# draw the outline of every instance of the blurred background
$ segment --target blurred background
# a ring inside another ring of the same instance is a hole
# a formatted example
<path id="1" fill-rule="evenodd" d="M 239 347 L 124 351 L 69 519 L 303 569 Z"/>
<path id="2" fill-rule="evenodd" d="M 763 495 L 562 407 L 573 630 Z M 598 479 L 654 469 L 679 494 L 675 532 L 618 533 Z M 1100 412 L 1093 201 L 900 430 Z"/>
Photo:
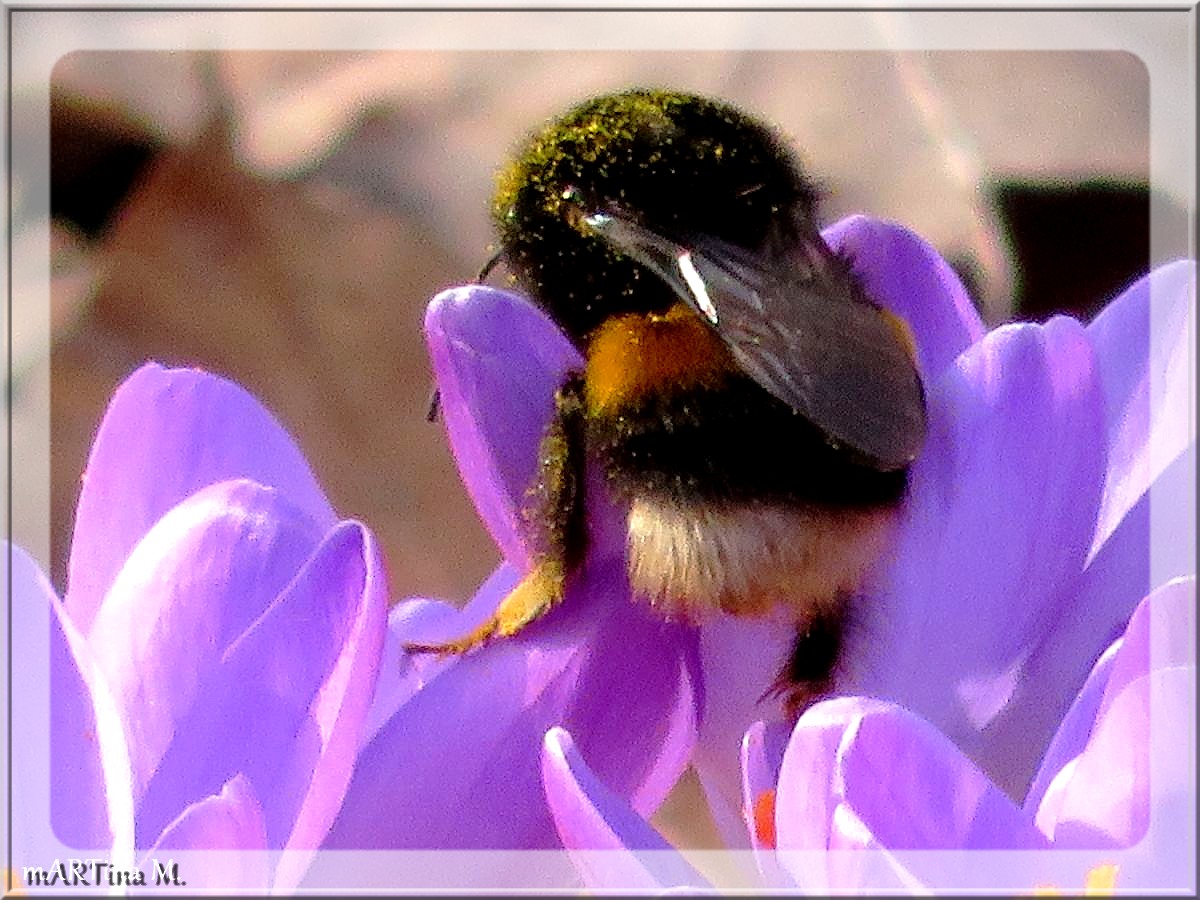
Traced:
<path id="1" fill-rule="evenodd" d="M 364 520 L 382 540 L 397 600 L 415 594 L 464 601 L 499 558 L 458 480 L 441 426 L 424 420 L 432 380 L 420 328 L 424 307 L 441 288 L 471 280 L 490 254 L 487 209 L 495 172 L 532 128 L 590 94 L 638 85 L 674 87 L 722 97 L 778 126 L 824 188 L 826 221 L 857 211 L 897 220 L 921 233 L 959 270 L 989 323 L 1067 311 L 1084 318 L 1149 265 L 1149 90 L 1145 69 L 1133 55 L 1114 52 L 210 52 L 72 52 L 54 70 L 51 107 L 52 339 L 49 386 L 22 384 L 22 354 L 38 350 L 16 347 L 14 403 L 33 402 L 50 390 L 52 579 L 62 589 L 80 473 L 106 401 L 117 384 L 145 360 L 196 366 L 231 377 L 263 400 L 297 439 L 340 515 Z M 28 126 L 19 93 L 14 97 L 13 128 Z"/>

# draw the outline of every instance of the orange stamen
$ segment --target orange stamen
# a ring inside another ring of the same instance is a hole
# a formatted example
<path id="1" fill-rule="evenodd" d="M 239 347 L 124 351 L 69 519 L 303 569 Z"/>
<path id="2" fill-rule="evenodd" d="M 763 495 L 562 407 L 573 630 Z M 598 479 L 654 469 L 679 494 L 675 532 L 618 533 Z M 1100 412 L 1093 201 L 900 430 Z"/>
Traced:
<path id="1" fill-rule="evenodd" d="M 776 845 L 775 812 L 776 790 L 773 788 L 762 791 L 754 800 L 752 817 L 754 834 L 758 843 L 765 848 L 775 849 Z"/>

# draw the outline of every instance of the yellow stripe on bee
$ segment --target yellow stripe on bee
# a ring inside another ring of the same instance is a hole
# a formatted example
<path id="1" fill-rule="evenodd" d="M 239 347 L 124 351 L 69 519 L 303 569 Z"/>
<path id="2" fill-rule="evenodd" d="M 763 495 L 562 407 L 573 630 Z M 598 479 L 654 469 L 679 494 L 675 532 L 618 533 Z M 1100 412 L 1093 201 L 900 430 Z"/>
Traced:
<path id="1" fill-rule="evenodd" d="M 666 384 L 691 385 L 706 382 L 716 382 L 733 368 L 732 358 L 721 340 L 686 305 L 678 304 L 663 314 L 625 314 L 608 319 L 593 334 L 588 347 L 585 392 L 588 409 L 592 414 L 610 411 Z"/>

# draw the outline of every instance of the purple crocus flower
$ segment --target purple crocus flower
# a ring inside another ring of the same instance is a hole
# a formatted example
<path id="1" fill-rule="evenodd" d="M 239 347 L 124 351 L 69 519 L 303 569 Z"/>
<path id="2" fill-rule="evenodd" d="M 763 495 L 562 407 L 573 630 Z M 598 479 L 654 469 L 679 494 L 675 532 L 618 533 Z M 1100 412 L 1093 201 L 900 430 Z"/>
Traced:
<path id="1" fill-rule="evenodd" d="M 1061 316 L 1043 325 L 1011 325 L 987 333 L 953 272 L 925 243 L 898 226 L 856 216 L 826 230 L 827 241 L 851 255 L 871 294 L 911 323 L 929 396 L 931 429 L 927 447 L 912 473 L 911 494 L 894 552 L 881 562 L 866 586 L 835 689 L 897 703 L 947 737 L 1010 797 L 1024 798 L 1048 743 L 1094 664 L 1150 590 L 1147 488 L 1157 480 L 1180 477 L 1193 437 L 1174 416 L 1187 392 L 1186 336 L 1193 268 L 1184 262 L 1165 267 L 1130 289 L 1088 328 Z M 561 606 L 515 638 L 498 641 L 448 665 L 419 659 L 390 687 L 327 847 L 557 847 L 560 839 L 542 799 L 535 758 L 549 729 L 564 728 L 599 783 L 646 818 L 689 761 L 696 769 L 729 846 L 751 847 L 742 817 L 741 741 L 749 725 L 775 713 L 759 699 L 781 665 L 791 637 L 785 624 L 724 618 L 699 627 L 663 623 L 628 596 L 619 515 L 605 507 L 590 510 L 591 555 Z M 488 614 L 530 561 L 517 522 L 557 385 L 581 359 L 556 327 L 527 300 L 507 292 L 473 285 L 447 292 L 431 303 L 426 324 L 449 436 L 465 483 L 506 560 L 463 613 L 429 601 L 411 601 L 394 611 L 390 640 L 434 641 L 463 633 Z"/>
<path id="2" fill-rule="evenodd" d="M 66 595 L 61 601 L 35 564 L 16 547 L 11 550 L 15 628 L 29 664 L 16 660 L 15 716 L 26 724 L 46 721 L 49 746 L 39 744 L 36 727 L 24 732 L 14 759 L 17 863 L 47 867 L 57 858 L 95 856 L 126 872 L 143 865 L 149 880 L 155 859 L 188 859 L 188 850 L 214 851 L 179 867 L 189 889 L 287 890 L 298 883 L 343 799 L 372 696 L 385 632 L 388 593 L 381 553 L 371 532 L 358 522 L 338 520 L 295 444 L 268 412 L 236 385 L 196 370 L 168 370 L 152 364 L 140 368 L 114 393 L 91 452 L 76 515 Z M 50 632 L 51 679 L 47 694 L 37 636 Z M 112 872 L 89 870 L 90 883 L 106 887 Z M 287 851 L 269 859 L 266 849 Z"/>
<path id="3" fill-rule="evenodd" d="M 945 737 L 922 718 L 896 704 L 872 698 L 841 697 L 817 703 L 802 715 L 794 729 L 759 722 L 747 732 L 742 752 L 750 834 L 763 887 L 829 894 L 854 891 L 1007 890 L 1016 893 L 1057 885 L 1075 892 L 1090 879 L 1116 881 L 1122 891 L 1184 886 L 1188 876 L 1184 858 L 1195 786 L 1189 773 L 1187 748 L 1194 715 L 1195 578 L 1173 580 L 1140 603 L 1123 635 L 1104 652 L 1060 725 L 1024 805 L 1016 805 Z M 709 887 L 708 883 L 618 796 L 595 777 L 565 731 L 556 728 L 546 735 L 543 765 L 547 797 L 564 842 L 589 887 L 649 891 Z M 1151 649 L 1151 621 L 1167 625 L 1167 635 Z M 1156 816 L 1158 840 L 1143 840 Z M 962 854 L 962 850 L 1017 851 L 1012 853 Z M 1091 851 L 1048 855 L 1047 850 Z"/>

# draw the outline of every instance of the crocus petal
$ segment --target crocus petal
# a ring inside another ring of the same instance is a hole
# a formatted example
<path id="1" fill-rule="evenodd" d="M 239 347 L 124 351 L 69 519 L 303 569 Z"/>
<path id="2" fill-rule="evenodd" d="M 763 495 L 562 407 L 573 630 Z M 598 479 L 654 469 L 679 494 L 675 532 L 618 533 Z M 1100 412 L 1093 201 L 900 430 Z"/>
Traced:
<path id="1" fill-rule="evenodd" d="M 380 550 L 371 532 L 358 523 L 346 523 L 329 536 L 321 562 L 324 570 L 309 584 L 314 596 L 306 598 L 305 606 L 318 608 L 323 594 L 350 602 L 332 608 L 333 620 L 345 636 L 334 643 L 338 655 L 326 670 L 327 674 L 309 708 L 317 741 L 301 743 L 290 761 L 291 777 L 309 786 L 293 819 L 284 854 L 275 872 L 275 890 L 287 891 L 299 884 L 313 852 L 320 846 L 342 802 L 350 780 L 380 665 L 387 616 L 388 588 Z M 276 637 L 264 627 L 257 636 L 266 642 Z M 290 613 L 305 608 L 292 598 Z M 308 635 L 303 635 L 295 641 L 298 647 Z M 295 598 L 295 585 L 288 591 Z"/>
<path id="2" fill-rule="evenodd" d="M 783 850 L 818 850 L 873 846 L 871 836 L 841 830 L 842 820 L 837 814 L 842 798 L 843 787 L 838 769 L 838 759 L 840 748 L 847 735 L 863 718 L 891 708 L 891 704 L 866 698 L 837 698 L 816 703 L 802 715 L 790 737 L 780 765 L 775 804 L 775 821 L 778 847 Z"/>
<path id="3" fill-rule="evenodd" d="M 839 762 L 845 800 L 881 844 L 891 849 L 1040 849 L 1049 844 L 1017 807 L 939 732 L 923 720 L 900 707 L 891 707 L 861 718 L 852 737 L 841 746 Z"/>
<path id="4" fill-rule="evenodd" d="M 559 836 L 588 887 L 592 889 L 650 891 L 684 886 L 707 888 L 708 884 L 661 835 L 634 811 L 627 801 L 613 793 L 589 768 L 568 733 L 560 728 L 552 728 L 545 736 L 541 760 L 542 777 L 547 800 Z"/>
<path id="5" fill-rule="evenodd" d="M 804 712 L 791 735 L 780 766 L 775 799 L 776 862 L 800 889 L 819 894 L 872 888 L 922 893 L 920 882 L 890 855 L 881 849 L 864 822 L 844 800 L 844 784 L 839 767 L 840 749 L 863 718 L 892 709 L 890 704 L 867 698 L 840 698 L 819 702 Z"/>
<path id="6" fill-rule="evenodd" d="M 1173 503 L 1176 497 L 1195 497 L 1195 447 L 1188 411 L 1195 370 L 1189 371 L 1193 265 L 1179 262 L 1154 271 L 1121 295 L 1088 327 L 1088 337 L 1096 349 L 1098 371 L 1105 398 L 1108 459 L 1096 529 L 1083 573 L 1060 588 L 1059 612 L 1036 639 L 1010 708 L 995 719 L 991 733 L 1020 735 L 1020 740 L 1001 739 L 1010 766 L 1030 771 L 1047 739 L 1062 720 L 1071 697 L 1061 694 L 1048 703 L 1044 685 L 1079 685 L 1105 646 L 1122 630 L 1135 606 L 1158 584 L 1195 570 L 1194 546 L 1185 539 L 1150 542 L 1152 507 L 1158 534 L 1186 535 L 1194 526 L 1192 505 Z"/>
<path id="7" fill-rule="evenodd" d="M 1140 279 L 1107 306 L 1088 327 L 1088 335 L 1095 350 L 1107 407 L 1108 466 L 1092 549 L 1094 555 L 1132 507 L 1171 462 L 1195 441 L 1195 421 L 1190 415 L 1196 390 L 1194 305 L 1196 267 L 1192 261 L 1181 261 L 1161 267 Z"/>
<path id="8" fill-rule="evenodd" d="M 250 782 L 239 773 L 225 784 L 219 793 L 205 798 L 189 806 L 164 831 L 156 845 L 146 854 L 146 860 L 165 860 L 173 850 L 206 850 L 206 865 L 189 868 L 186 875 L 187 888 L 194 890 L 212 890 L 265 891 L 271 886 L 267 857 L 267 842 L 261 807 Z M 151 863 L 143 863 L 143 872 L 151 867 Z"/>
<path id="9" fill-rule="evenodd" d="M 307 518 L 272 491 L 249 482 L 226 482 L 202 490 L 163 517 L 129 558 L 96 620 L 92 634 L 122 704 L 125 723 L 133 738 L 139 846 L 146 846 L 188 804 L 211 794 L 239 770 L 252 780 L 262 801 L 270 845 L 281 848 L 289 837 L 315 843 L 310 830 L 324 831 L 349 771 L 348 748 L 358 741 L 381 644 L 385 604 L 376 547 L 353 522 L 338 527 L 304 560 L 314 541 Z"/>
<path id="10" fill-rule="evenodd" d="M 348 780 L 353 749 L 359 740 L 381 647 L 386 600 L 379 581 L 380 561 L 376 547 L 360 524 L 347 522 L 334 529 L 259 619 L 224 651 L 218 668 L 207 674 L 204 701 L 193 706 L 160 766 L 141 813 L 150 822 L 157 811 L 182 797 L 196 796 L 239 770 L 252 780 L 260 796 L 270 847 L 311 849 L 330 824 Z"/>
<path id="11" fill-rule="evenodd" d="M 1035 814 L 1051 781 L 1058 772 L 1083 750 L 1094 726 L 1116 656 L 1122 644 L 1119 638 L 1102 654 L 1093 667 L 1084 685 L 1070 707 L 1049 745 L 1023 802 L 1023 807 L 1031 817 Z"/>
<path id="12" fill-rule="evenodd" d="M 938 378 L 960 353 L 983 336 L 986 329 L 958 276 L 933 248 L 917 235 L 900 225 L 855 214 L 822 231 L 827 243 L 850 259 L 854 270 L 863 280 L 868 295 L 882 306 L 899 315 L 908 323 L 916 340 L 918 365 L 927 384 Z"/>
<path id="13" fill-rule="evenodd" d="M 196 370 L 170 370 L 148 363 L 127 379 L 114 394 L 93 444 L 77 508 L 66 603 L 79 628 L 87 634 L 103 597 L 135 545 L 159 517 L 196 490 L 226 479 L 247 478 L 278 489 L 322 528 L 330 527 L 336 519 L 299 449 L 274 418 L 250 395 L 230 381 Z"/>
<path id="14" fill-rule="evenodd" d="M 336 848 L 436 848 L 533 849 L 559 846 L 546 805 L 536 764 L 545 732 L 556 724 L 570 729 L 602 779 L 646 816 L 655 809 L 683 769 L 695 736 L 695 634 L 625 600 L 628 588 L 620 568 L 586 569 L 560 606 L 515 637 L 499 640 L 461 658 L 412 696 L 362 751 L 345 803 L 325 846 Z"/>
<path id="15" fill-rule="evenodd" d="M 827 847 L 831 852 L 825 861 L 830 887 L 840 890 L 930 886 L 951 887 L 962 877 L 945 860 L 901 851 L 945 849 L 1046 849 L 1050 844 L 1029 819 L 936 729 L 901 706 L 850 696 L 817 703 L 800 717 L 784 756 L 778 785 L 776 823 L 782 864 L 797 877 L 811 880 L 814 874 L 796 871 L 802 858 L 789 857 L 788 850 Z"/>
<path id="16" fill-rule="evenodd" d="M 210 796 L 190 805 L 163 832 L 153 850 L 219 849 L 267 849 L 266 836 L 261 807 L 249 781 L 239 773 L 223 786 L 219 794 Z"/>
<path id="17" fill-rule="evenodd" d="M 136 546 L 115 580 L 92 628 L 91 644 L 122 705 L 131 742 L 135 777 L 135 799 L 140 803 L 172 742 L 182 735 L 185 721 L 207 702 L 207 676 L 219 667 L 223 653 L 293 578 L 321 537 L 314 523 L 279 493 L 246 480 L 216 484 L 197 492 L 163 516 Z M 151 828 L 142 837 L 150 840 L 181 810 L 180 798 L 190 802 L 210 793 L 226 780 L 224 776 L 207 790 L 190 798 L 169 797 L 159 819 L 139 815 L 139 827 Z"/>
<path id="18" fill-rule="evenodd" d="M 751 726 L 744 738 L 742 747 L 743 795 L 744 822 L 748 825 L 754 849 L 775 848 L 773 814 L 769 823 L 755 822 L 755 808 L 763 795 L 769 792 L 773 794 L 779 779 L 779 771 L 791 731 L 784 722 L 758 722 Z M 765 825 L 769 833 L 761 833 Z"/>
<path id="19" fill-rule="evenodd" d="M 1129 684 L 1157 669 L 1187 665 L 1190 661 L 1188 640 L 1193 633 L 1195 576 L 1171 582 L 1146 597 L 1134 611 L 1122 636 L 1108 648 L 1092 670 L 1079 694 L 1061 723 L 1046 753 L 1025 803 L 1027 810 L 1037 808 L 1051 778 L 1083 751 L 1098 719 L 1113 696 Z M 1164 640 L 1159 644 L 1152 660 L 1150 645 L 1151 622 L 1154 618 L 1169 625 L 1163 629 Z"/>
<path id="20" fill-rule="evenodd" d="M 1185 539 L 1160 541 L 1152 548 L 1150 540 L 1152 507 L 1156 516 L 1170 514 L 1171 498 L 1195 496 L 1195 447 L 1194 443 L 1158 477 L 1151 492 L 1144 493 L 1090 561 L 1081 575 L 1059 588 L 1058 613 L 1033 643 L 1020 681 L 1009 705 L 989 726 L 988 736 L 998 736 L 998 745 L 1004 748 L 1004 760 L 995 759 L 1013 771 L 1030 772 L 1036 768 L 1044 747 L 1061 723 L 1073 698 L 1061 690 L 1048 695 L 1046 685 L 1076 685 L 1087 679 L 1090 665 L 1101 657 L 1106 645 L 1124 630 L 1132 611 L 1150 590 L 1153 553 L 1154 582 L 1195 570 L 1194 545 Z M 1184 535 L 1188 530 L 1174 530 L 1160 519 L 1155 526 L 1161 534 Z M 999 771 L 986 754 L 978 760 L 994 771 Z M 1022 784 L 1015 783 L 1012 796 L 1022 797 Z"/>
<path id="21" fill-rule="evenodd" d="M 794 625 L 769 619 L 743 620 L 723 616 L 700 626 L 701 662 L 705 680 L 705 699 L 697 744 L 692 760 L 722 838 L 731 849 L 751 847 L 743 816 L 740 756 L 742 739 L 749 724 L 763 717 L 783 717 L 779 699 L 770 694 L 771 685 L 781 670 L 794 640 Z"/>
<path id="22" fill-rule="evenodd" d="M 98 740 L 96 713 L 92 698 L 93 691 L 85 679 L 84 672 L 93 678 L 103 678 L 96 670 L 86 643 L 69 618 L 59 615 L 61 605 L 44 576 L 19 548 L 13 547 L 13 610 L 18 622 L 29 614 L 31 604 L 56 611 L 51 627 L 50 662 L 51 688 L 48 696 L 51 721 L 50 762 L 51 820 L 55 834 L 68 846 L 79 848 L 105 847 L 112 842 L 108 819 L 105 780 Z M 73 647 L 89 662 L 80 665 L 71 651 Z M 29 773 L 18 780 L 33 779 Z M 18 633 L 28 633 L 18 627 Z"/>
<path id="23" fill-rule="evenodd" d="M 743 824 L 749 834 L 760 876 L 767 887 L 775 888 L 787 886 L 789 882 L 779 864 L 775 851 L 777 844 L 775 821 L 777 793 L 780 767 L 791 733 L 790 725 L 780 722 L 756 722 L 745 734 L 742 746 L 743 796 Z"/>
<path id="24" fill-rule="evenodd" d="M 1178 807 L 1190 794 L 1194 798 L 1194 784 L 1189 782 L 1185 772 L 1164 779 L 1170 787 L 1154 783 L 1150 777 L 1151 746 L 1165 747 L 1178 756 L 1189 738 L 1187 724 L 1195 703 L 1195 670 L 1191 667 L 1160 670 L 1134 681 L 1112 697 L 1096 723 L 1085 751 L 1061 770 L 1048 789 L 1042 805 L 1049 815 L 1039 815 L 1039 823 L 1052 830 L 1056 846 L 1067 848 L 1130 847 L 1146 836 L 1153 805 L 1150 785 L 1154 784 L 1156 795 Z M 1151 695 L 1156 699 L 1154 716 L 1161 715 L 1166 728 L 1155 728 L 1156 740 L 1152 746 L 1150 735 Z M 1157 765 L 1154 770 L 1156 778 L 1166 773 Z"/>
<path id="25" fill-rule="evenodd" d="M 6 581 L 11 587 L 12 632 L 23 637 L 14 647 L 11 722 L 20 723 L 20 740 L 12 741 L 12 851 L 16 861 L 34 865 L 49 850 L 51 833 L 69 846 L 82 849 L 110 849 L 115 864 L 132 865 L 134 828 L 129 751 L 111 690 L 85 641 L 37 564 L 21 548 L 5 543 L 2 547 Z M 46 678 L 46 663 L 50 661 L 50 679 Z"/>
<path id="26" fill-rule="evenodd" d="M 1176 723 L 1188 721 L 1190 706 L 1150 706 L 1151 676 L 1165 672 L 1179 672 L 1194 664 L 1195 578 L 1173 581 L 1146 598 L 1134 614 L 1125 633 L 1093 671 L 1051 745 L 1025 807 L 1037 810 L 1038 825 L 1061 845 L 1086 846 L 1128 846 L 1140 838 L 1149 821 L 1150 793 L 1148 774 L 1151 756 L 1150 712 L 1153 708 L 1155 744 L 1170 751 L 1185 745 L 1186 731 L 1175 736 Z M 1151 643 L 1153 621 L 1160 623 L 1161 640 Z M 1161 683 L 1168 684 L 1178 676 L 1170 675 Z"/>
<path id="27" fill-rule="evenodd" d="M 506 558 L 524 571 L 531 561 L 519 531 L 520 509 L 527 490 L 536 475 L 539 443 L 554 410 L 554 395 L 569 371 L 582 369 L 582 359 L 561 331 L 530 302 L 517 295 L 476 284 L 443 292 L 430 303 L 425 322 L 427 339 L 441 400 L 441 410 L 459 471 L 478 512 Z"/>
<path id="28" fill-rule="evenodd" d="M 1045 325 L 1003 326 L 966 351 L 930 392 L 930 435 L 922 457 L 916 462 L 894 552 L 867 586 L 855 611 L 856 627 L 849 630 L 838 690 L 889 698 L 924 716 L 979 762 L 986 744 L 989 773 L 1003 786 L 1026 785 L 1033 769 L 1001 772 L 1011 748 L 983 731 L 1012 701 L 1029 649 L 1059 613 L 1060 588 L 1082 568 L 1098 503 L 1103 463 L 1103 406 L 1084 330 L 1075 321 L 1058 317 Z M 1070 703 L 1079 683 L 1043 685 L 1038 701 Z"/>
<path id="29" fill-rule="evenodd" d="M 520 575 L 512 565 L 502 562 L 485 581 L 467 605 L 461 609 L 442 601 L 414 598 L 394 604 L 389 614 L 380 671 L 364 734 L 364 743 L 373 738 L 378 731 L 412 696 L 460 658 L 452 655 L 443 657 L 436 654 L 410 654 L 403 648 L 406 643 L 436 643 L 454 638 L 470 630 L 489 616 L 499 603 L 520 581 Z"/>

